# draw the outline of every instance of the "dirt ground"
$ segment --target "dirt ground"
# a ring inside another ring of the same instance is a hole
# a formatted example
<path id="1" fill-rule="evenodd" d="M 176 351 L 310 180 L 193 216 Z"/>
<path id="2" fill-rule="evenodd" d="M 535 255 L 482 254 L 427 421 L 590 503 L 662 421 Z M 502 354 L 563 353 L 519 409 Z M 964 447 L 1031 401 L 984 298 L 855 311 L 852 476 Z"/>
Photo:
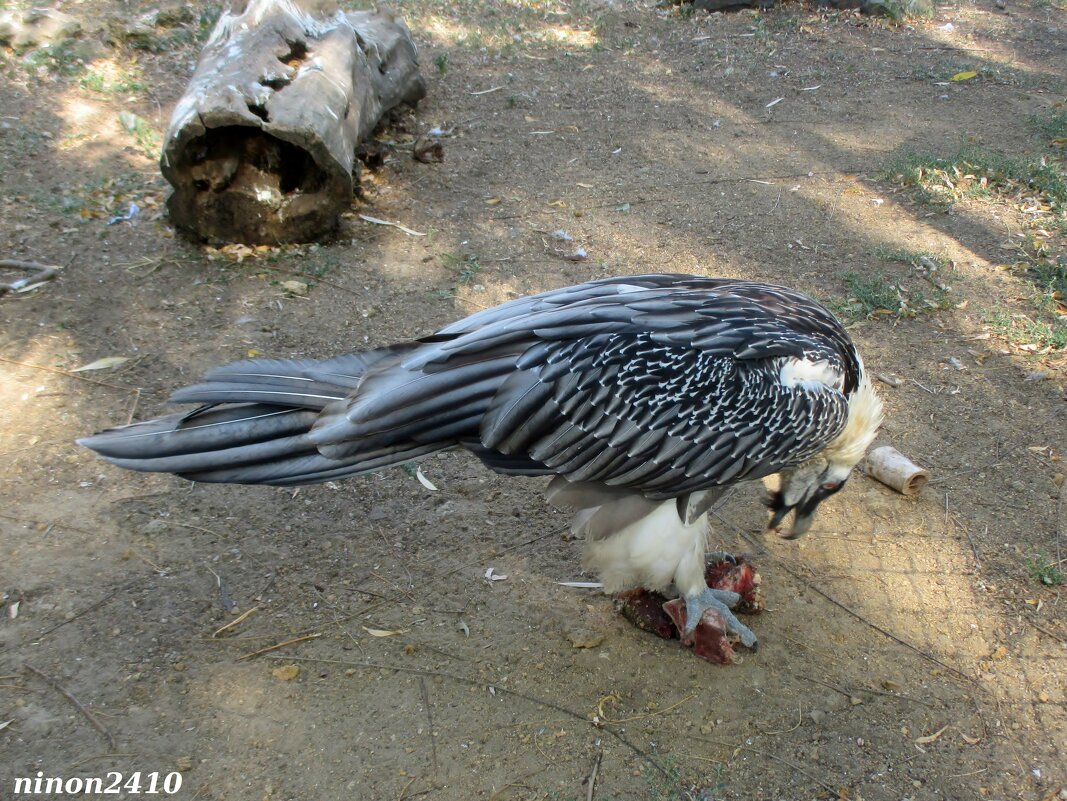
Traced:
<path id="1" fill-rule="evenodd" d="M 382 132 L 391 149 L 331 241 L 299 248 L 210 250 L 176 237 L 161 210 L 166 191 L 154 159 L 160 136 L 216 11 L 132 37 L 138 7 L 106 0 L 59 2 L 85 29 L 68 49 L 0 53 L 0 256 L 63 265 L 62 276 L 32 292 L 0 297 L 0 798 L 9 798 L 15 777 L 180 771 L 183 799 L 846 799 L 876 801 L 1067 798 L 1067 618 L 1063 587 L 1037 580 L 1064 552 L 1065 351 L 1039 347 L 990 322 L 1033 313 L 1034 284 L 1016 269 L 1023 242 L 1054 217 L 1018 198 L 978 197 L 939 207 L 880 174 L 901 147 L 948 156 L 970 143 L 1025 157 L 1048 150 L 1029 118 L 1052 113 L 1067 93 L 1067 14 L 1047 0 L 950 4 L 903 24 L 789 5 L 765 13 L 691 14 L 640 2 L 421 0 L 403 4 L 430 88 L 425 101 Z M 762 486 L 740 487 L 716 513 L 712 542 L 758 563 L 768 610 L 750 621 L 762 644 L 738 666 L 716 667 L 628 625 L 604 595 L 557 585 L 580 579 L 580 543 L 565 535 L 567 518 L 542 500 L 543 481 L 497 477 L 463 454 L 444 454 L 421 464 L 436 492 L 402 470 L 299 490 L 205 485 L 112 469 L 73 444 L 74 437 L 162 411 L 167 393 L 212 365 L 252 355 L 326 356 L 423 335 L 460 316 L 514 296 L 608 275 L 668 271 L 769 280 L 847 304 L 851 271 L 932 295 L 931 282 L 888 252 L 928 252 L 944 259 L 947 301 L 915 314 L 860 314 L 850 329 L 871 371 L 900 380 L 879 385 L 889 413 L 881 437 L 932 471 L 922 494 L 906 499 L 862 474 L 822 509 L 813 533 L 795 542 L 763 538 Z M 445 130 L 443 164 L 413 161 L 411 139 L 435 126 Z M 356 212 L 401 223 L 425 237 L 361 221 Z M 129 359 L 107 370 L 70 372 L 106 356 Z M 142 209 L 135 219 L 107 224 L 134 202 Z M 304 298 L 283 290 L 286 279 L 309 284 Z M 56 680 L 89 715 L 29 667 Z M 300 637 L 267 655 L 243 656 Z"/>

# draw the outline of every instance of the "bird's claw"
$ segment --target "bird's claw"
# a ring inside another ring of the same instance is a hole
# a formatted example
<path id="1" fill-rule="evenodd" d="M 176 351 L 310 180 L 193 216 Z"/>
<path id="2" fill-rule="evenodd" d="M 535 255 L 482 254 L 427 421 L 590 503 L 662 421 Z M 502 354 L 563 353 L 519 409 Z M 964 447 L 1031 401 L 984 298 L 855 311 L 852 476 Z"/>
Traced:
<path id="1" fill-rule="evenodd" d="M 740 594 L 726 590 L 719 590 L 709 587 L 697 595 L 685 598 L 686 612 L 686 624 L 682 634 L 683 640 L 692 636 L 705 611 L 712 608 L 721 615 L 728 631 L 738 636 L 742 644 L 755 650 L 757 646 L 757 636 L 746 626 L 740 622 L 730 609 L 740 601 Z"/>

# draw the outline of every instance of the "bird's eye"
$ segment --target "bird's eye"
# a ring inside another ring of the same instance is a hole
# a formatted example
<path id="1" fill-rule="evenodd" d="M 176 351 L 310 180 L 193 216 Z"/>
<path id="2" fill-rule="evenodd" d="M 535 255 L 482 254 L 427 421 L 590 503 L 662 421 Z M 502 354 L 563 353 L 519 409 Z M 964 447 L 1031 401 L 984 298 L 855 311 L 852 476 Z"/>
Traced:
<path id="1" fill-rule="evenodd" d="M 840 482 L 829 482 L 822 484 L 822 489 L 829 491 L 833 491 L 837 490 L 840 486 Z"/>

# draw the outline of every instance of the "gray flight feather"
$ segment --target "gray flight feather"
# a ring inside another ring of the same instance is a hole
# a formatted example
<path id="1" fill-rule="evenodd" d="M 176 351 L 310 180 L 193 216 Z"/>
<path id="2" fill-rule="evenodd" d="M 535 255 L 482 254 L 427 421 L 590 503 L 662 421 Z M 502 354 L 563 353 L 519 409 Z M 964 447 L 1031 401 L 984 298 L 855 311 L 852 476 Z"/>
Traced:
<path id="1" fill-rule="evenodd" d="M 174 392 L 172 401 L 208 404 L 208 408 L 104 432 L 81 441 L 108 459 L 131 469 L 172 471 L 200 480 L 292 484 L 322 481 L 373 470 L 450 447 L 465 447 L 495 471 L 527 475 L 556 475 L 655 500 L 702 492 L 776 472 L 819 452 L 844 428 L 848 395 L 857 385 L 862 370 L 850 339 L 833 315 L 809 298 L 788 289 L 752 282 L 678 275 L 647 275 L 600 280 L 518 299 L 467 317 L 420 341 L 327 360 L 249 360 L 214 369 L 200 383 Z M 817 363 L 841 377 L 840 386 L 781 380 L 785 359 Z"/>

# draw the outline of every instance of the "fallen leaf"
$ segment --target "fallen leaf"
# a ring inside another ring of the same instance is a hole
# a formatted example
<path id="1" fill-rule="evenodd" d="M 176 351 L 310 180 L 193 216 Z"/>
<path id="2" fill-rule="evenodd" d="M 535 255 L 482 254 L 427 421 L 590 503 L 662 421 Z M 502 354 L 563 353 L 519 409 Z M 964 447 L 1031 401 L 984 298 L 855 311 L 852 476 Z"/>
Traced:
<path id="1" fill-rule="evenodd" d="M 950 727 L 947 723 L 945 726 L 932 734 L 920 737 L 915 739 L 915 743 L 922 745 L 931 744 L 940 738 L 945 731 Z"/>
<path id="2" fill-rule="evenodd" d="M 193 761 L 191 757 L 187 756 L 183 756 L 176 759 L 176 763 L 177 767 L 181 770 L 188 770 L 192 769 L 193 765 Z"/>
<path id="3" fill-rule="evenodd" d="M 950 78 L 950 81 L 955 82 L 967 81 L 977 77 L 977 71 L 963 71 L 955 74 Z"/>
<path id="4" fill-rule="evenodd" d="M 416 477 L 421 484 L 430 491 L 438 491 L 438 488 L 421 472 L 421 467 L 416 469 Z"/>
<path id="5" fill-rule="evenodd" d="M 76 372 L 96 370 L 113 368 L 129 361 L 129 357 L 112 356 L 102 358 L 90 363 L 74 369 L 70 372 Z"/>
<path id="6" fill-rule="evenodd" d="M 300 672 L 299 666 L 295 665 L 283 665 L 272 670 L 272 675 L 276 678 L 283 681 L 290 681 L 298 677 Z"/>
<path id="7" fill-rule="evenodd" d="M 901 690 L 901 685 L 893 680 L 886 679 L 881 682 L 883 688 L 888 691 L 897 692 Z"/>
<path id="8" fill-rule="evenodd" d="M 967 744 L 972 745 L 978 744 L 982 739 L 979 737 L 971 737 L 964 733 L 961 733 L 961 737 Z"/>
<path id="9" fill-rule="evenodd" d="M 287 292 L 293 295 L 302 297 L 307 295 L 309 290 L 308 284 L 304 282 L 295 280 L 288 280 L 281 282 L 282 288 Z"/>
<path id="10" fill-rule="evenodd" d="M 386 630 L 373 628 L 369 628 L 363 625 L 363 629 L 372 636 L 381 638 L 385 637 L 396 636 L 404 633 L 408 630 Z"/>

